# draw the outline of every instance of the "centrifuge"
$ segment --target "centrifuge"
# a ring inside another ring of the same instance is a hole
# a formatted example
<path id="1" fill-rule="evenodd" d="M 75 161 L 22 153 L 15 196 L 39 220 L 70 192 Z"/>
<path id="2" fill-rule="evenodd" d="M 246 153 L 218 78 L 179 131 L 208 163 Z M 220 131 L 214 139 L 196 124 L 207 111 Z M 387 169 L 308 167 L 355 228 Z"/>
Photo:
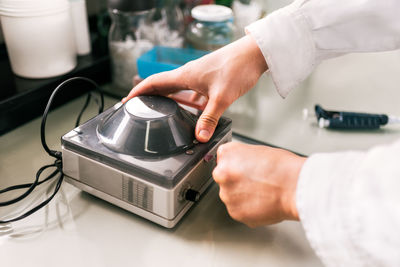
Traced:
<path id="1" fill-rule="evenodd" d="M 138 96 L 123 104 L 119 103 L 61 137 L 62 147 L 63 171 L 66 176 L 66 181 L 84 191 L 165 227 L 171 228 L 175 226 L 182 217 L 212 182 L 212 171 L 216 164 L 216 153 L 218 146 L 231 140 L 232 135 L 230 119 L 222 117 L 210 141 L 206 143 L 199 143 L 194 136 L 194 130 L 198 117 L 179 105 L 172 99 L 160 96 Z"/>

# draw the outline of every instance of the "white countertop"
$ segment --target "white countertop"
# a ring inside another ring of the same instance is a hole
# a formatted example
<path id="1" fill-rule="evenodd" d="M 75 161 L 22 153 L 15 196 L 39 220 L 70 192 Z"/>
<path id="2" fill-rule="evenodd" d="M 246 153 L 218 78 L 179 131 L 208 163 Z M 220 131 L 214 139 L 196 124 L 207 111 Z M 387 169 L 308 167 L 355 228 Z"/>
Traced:
<path id="1" fill-rule="evenodd" d="M 393 52 L 362 54 L 353 54 L 323 62 L 305 82 L 290 93 L 286 100 L 280 97 L 273 86 L 270 77 L 264 76 L 255 88 L 232 105 L 226 114 L 233 119 L 234 131 L 268 143 L 290 149 L 307 155 L 317 152 L 327 152 L 351 149 L 367 149 L 374 145 L 391 142 L 400 137 L 400 124 L 387 126 L 375 131 L 347 131 L 320 129 L 315 120 L 305 122 L 302 118 L 302 109 L 314 110 L 314 105 L 319 104 L 324 108 L 329 110 L 354 111 L 377 113 L 384 113 L 400 117 L 400 51 Z"/>
<path id="2" fill-rule="evenodd" d="M 208 266 L 322 266 L 307 242 L 300 223 L 286 222 L 271 226 L 252 229 L 232 220 L 218 197 L 218 188 L 214 184 L 210 189 L 174 229 L 168 230 L 81 191 L 64 182 L 60 191 L 50 205 L 28 218 L 0 229 L 0 256 L 2 265 L 9 266 Z M 365 149 L 376 144 L 389 142 L 400 137 L 400 126 L 390 126 L 379 131 L 365 132 L 355 131 L 347 132 L 319 129 L 316 124 L 301 120 L 301 112 L 304 107 L 311 108 L 316 102 L 327 108 L 388 113 L 400 116 L 400 109 L 397 102 L 400 86 L 400 52 L 376 54 L 351 55 L 326 62 L 317 69 L 314 74 L 285 100 L 280 99 L 272 86 L 270 78 L 264 76 L 255 89 L 240 100 L 226 114 L 234 119 L 234 131 L 305 154 L 322 151 L 335 151 L 345 149 Z M 41 147 L 39 133 L 40 119 L 36 119 L 0 137 L 0 188 L 23 182 L 31 182 L 38 168 L 52 162 Z M 74 120 L 83 102 L 82 97 L 59 108 L 50 114 L 47 125 L 47 139 L 50 147 L 60 149 L 60 137 L 66 132 L 73 128 Z M 35 199 L 43 199 L 47 189 L 45 185 L 25 202 L 10 209 L 0 208 L 0 217 L 9 212 L 17 212 Z M 112 105 L 116 100 L 107 97 L 106 106 Z"/>

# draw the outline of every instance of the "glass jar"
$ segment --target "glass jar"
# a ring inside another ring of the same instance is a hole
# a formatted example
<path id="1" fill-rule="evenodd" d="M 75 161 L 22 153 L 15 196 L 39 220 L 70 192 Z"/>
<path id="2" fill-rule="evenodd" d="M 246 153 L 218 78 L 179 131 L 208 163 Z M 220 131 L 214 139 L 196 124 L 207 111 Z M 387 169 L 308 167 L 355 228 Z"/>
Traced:
<path id="1" fill-rule="evenodd" d="M 181 9 L 179 8 L 180 0 L 158 0 L 158 4 L 154 19 L 153 28 L 154 26 L 156 37 L 157 45 L 171 47 L 182 47 L 184 42 L 184 22 L 183 13 Z"/>
<path id="2" fill-rule="evenodd" d="M 233 14 L 231 9 L 227 7 L 219 5 L 201 5 L 193 8 L 191 12 L 194 21 L 189 26 L 186 33 L 186 40 L 189 46 L 201 50 L 207 50 L 209 51 L 218 49 L 230 43 L 234 40 L 235 33 L 235 29 L 233 21 Z"/>
<path id="3" fill-rule="evenodd" d="M 234 16 L 236 31 L 236 38 L 239 38 L 245 35 L 244 28 L 254 22 L 261 18 L 264 12 L 261 3 L 262 0 L 234 0 L 232 6 Z"/>
<path id="4" fill-rule="evenodd" d="M 137 64 L 136 62 L 139 57 L 153 47 L 155 42 L 154 38 L 155 34 L 152 25 L 154 13 L 154 8 L 147 10 L 125 12 L 117 9 L 109 9 L 109 11 L 112 21 L 109 33 L 109 46 L 111 62 L 113 86 L 123 94 L 130 91 L 133 86 L 133 78 L 137 73 Z"/>

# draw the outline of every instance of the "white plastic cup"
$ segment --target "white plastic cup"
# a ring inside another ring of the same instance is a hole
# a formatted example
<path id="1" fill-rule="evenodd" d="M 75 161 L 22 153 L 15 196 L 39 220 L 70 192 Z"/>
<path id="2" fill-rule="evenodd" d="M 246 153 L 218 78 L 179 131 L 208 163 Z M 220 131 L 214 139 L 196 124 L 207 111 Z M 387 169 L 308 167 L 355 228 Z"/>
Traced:
<path id="1" fill-rule="evenodd" d="M 67 0 L 0 0 L 0 12 L 1 24 L 8 53 L 12 69 L 16 75 L 27 78 L 48 78 L 61 75 L 67 73 L 76 67 L 77 62 L 76 57 L 76 51 L 69 9 L 69 4 Z"/>

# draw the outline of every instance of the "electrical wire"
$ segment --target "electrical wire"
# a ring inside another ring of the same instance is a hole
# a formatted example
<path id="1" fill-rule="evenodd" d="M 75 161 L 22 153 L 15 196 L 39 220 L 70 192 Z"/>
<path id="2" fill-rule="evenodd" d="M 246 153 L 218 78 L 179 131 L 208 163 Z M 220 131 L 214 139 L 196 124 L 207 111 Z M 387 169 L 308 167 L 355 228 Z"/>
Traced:
<path id="1" fill-rule="evenodd" d="M 53 150 L 48 147 L 45 136 L 45 128 L 48 114 L 52 104 L 58 92 L 68 84 L 74 81 L 84 81 L 90 83 L 100 95 L 100 102 L 95 101 L 99 107 L 98 112 L 101 113 L 104 108 L 104 97 L 98 85 L 93 80 L 83 77 L 74 77 L 64 81 L 55 88 L 50 97 L 43 114 L 41 123 L 40 132 L 42 147 L 51 157 L 55 158 L 54 164 L 49 164 L 42 167 L 37 171 L 35 179 L 32 183 L 30 183 L 15 185 L 0 190 L 0 195 L 10 191 L 28 188 L 24 193 L 10 200 L 0 202 L 0 207 L 14 204 L 22 200 L 32 193 L 32 192 L 37 186 L 50 180 L 58 174 L 58 179 L 53 192 L 47 199 L 23 214 L 14 218 L 5 220 L 0 220 L 0 224 L 3 224 L 17 221 L 26 218 L 48 204 L 54 197 L 60 189 L 64 176 L 62 169 L 62 153 L 59 151 Z M 80 121 L 82 116 L 89 104 L 92 96 L 89 91 L 84 105 L 79 114 L 76 121 L 75 127 L 79 126 Z M 44 179 L 40 180 L 42 173 L 47 169 L 54 167 L 56 169 Z"/>
<path id="2" fill-rule="evenodd" d="M 42 167 L 38 170 L 36 174 L 36 178 L 34 182 L 30 184 L 28 190 L 24 192 L 24 193 L 17 197 L 8 201 L 0 202 L 0 206 L 7 206 L 15 203 L 20 201 L 29 195 L 39 183 L 39 178 L 43 171 L 50 167 L 52 167 L 56 165 L 54 164 L 49 164 L 51 165 L 46 165 Z M 5 191 L 0 193 L 5 193 L 5 192 L 14 190 L 22 188 L 24 188 L 25 183 L 24 185 L 18 185 L 7 188 L 1 191 Z M 50 179 L 55 176 L 58 172 L 59 171 L 58 169 L 50 175 L 45 180 L 50 177 L 52 177 Z"/>
<path id="3" fill-rule="evenodd" d="M 103 110 L 104 106 L 104 98 L 98 85 L 93 80 L 83 77 L 75 77 L 68 79 L 58 85 L 52 93 L 47 104 L 44 112 L 42 117 L 41 128 L 41 139 L 42 145 L 44 149 L 50 156 L 55 158 L 57 159 L 61 159 L 61 152 L 53 150 L 50 150 L 46 143 L 45 138 L 45 127 L 47 119 L 47 116 L 54 99 L 57 94 L 65 85 L 78 80 L 85 81 L 93 85 L 95 88 L 100 94 L 101 102 L 100 100 L 99 111 L 100 114 Z M 83 108 L 78 117 L 77 123 L 79 123 L 81 115 L 84 112 L 88 105 L 88 101 L 90 101 L 90 97 L 88 96 Z"/>
<path id="4" fill-rule="evenodd" d="M 90 92 L 87 96 L 86 100 L 83 107 L 80 112 L 77 118 L 75 125 L 75 127 L 78 127 L 80 125 L 80 121 L 83 114 L 90 102 L 91 96 Z"/>
<path id="5" fill-rule="evenodd" d="M 28 184 L 23 184 L 11 186 L 7 188 L 0 190 L 0 194 L 10 191 L 20 189 L 31 187 L 33 183 L 26 183 Z M 38 185 L 42 184 L 42 183 L 46 182 L 55 176 L 59 171 L 56 169 L 55 171 L 43 180 L 42 181 L 38 181 L 37 184 Z M 51 165 L 47 165 L 50 166 L 54 166 L 53 164 Z"/>

